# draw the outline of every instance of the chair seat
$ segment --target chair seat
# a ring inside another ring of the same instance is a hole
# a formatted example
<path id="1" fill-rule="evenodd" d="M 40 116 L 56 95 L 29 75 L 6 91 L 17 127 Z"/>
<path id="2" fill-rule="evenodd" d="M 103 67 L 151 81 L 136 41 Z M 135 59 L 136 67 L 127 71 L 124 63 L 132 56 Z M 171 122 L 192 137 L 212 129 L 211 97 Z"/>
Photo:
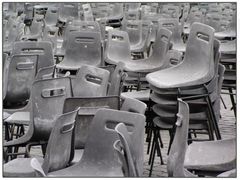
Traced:
<path id="1" fill-rule="evenodd" d="M 3 121 L 9 124 L 14 124 L 25 125 L 29 125 L 30 119 L 30 112 L 15 112 L 6 119 Z"/>
<path id="2" fill-rule="evenodd" d="M 141 101 L 149 101 L 150 93 L 150 89 L 146 90 L 137 91 L 127 92 L 121 93 L 121 98 L 126 99 L 126 98 L 130 98 L 137 99 Z"/>
<path id="3" fill-rule="evenodd" d="M 35 171 L 31 166 L 31 159 L 33 158 L 17 158 L 5 164 L 4 163 L 3 170 L 3 176 L 6 177 L 36 177 L 36 175 Z M 37 158 L 40 164 L 44 163 L 43 162 L 43 158 Z"/>
<path id="4" fill-rule="evenodd" d="M 203 66 L 202 69 L 196 69 L 197 65 L 193 68 L 189 67 L 186 70 L 186 66 L 176 66 L 171 68 L 165 69 L 151 73 L 146 76 L 146 78 L 149 83 L 157 88 L 164 89 L 184 87 L 200 85 L 208 82 L 213 78 L 214 72 L 208 72 Z"/>
<path id="5" fill-rule="evenodd" d="M 217 171 L 221 172 L 230 170 L 236 167 L 236 139 L 230 139 L 226 140 L 211 141 L 199 142 L 194 142 L 188 146 L 188 150 L 187 148 L 184 164 L 184 167 L 187 169 L 205 171 Z"/>
<path id="6" fill-rule="evenodd" d="M 214 34 L 217 39 L 231 38 L 236 37 L 236 31 L 232 30 L 225 30 L 227 31 L 217 32 Z"/>
<path id="7" fill-rule="evenodd" d="M 223 54 L 236 54 L 236 42 L 234 39 L 233 41 L 229 41 L 225 43 L 222 43 L 221 42 L 219 51 Z"/>
<path id="8" fill-rule="evenodd" d="M 57 171 L 52 172 L 47 175 L 49 177 L 123 177 L 123 174 L 121 168 L 117 168 L 111 167 L 108 165 L 108 168 L 104 168 L 107 166 L 103 165 L 102 165 L 95 161 L 93 162 L 87 162 L 81 163 L 81 161 L 80 160 L 80 164 L 76 164 L 67 168 Z"/>
<path id="9" fill-rule="evenodd" d="M 148 73 L 156 71 L 161 69 L 163 65 L 162 63 L 157 62 L 150 59 L 151 57 L 149 59 L 133 60 L 126 62 L 125 63 L 124 69 L 125 71 L 136 72 Z"/>
<path id="10" fill-rule="evenodd" d="M 100 62 L 98 63 L 92 63 L 87 60 L 82 60 L 78 62 L 80 63 L 77 63 L 71 60 L 68 60 L 64 59 L 61 63 L 57 64 L 56 67 L 58 69 L 62 69 L 73 70 L 77 70 L 83 65 L 89 65 L 96 66 L 100 66 Z"/>

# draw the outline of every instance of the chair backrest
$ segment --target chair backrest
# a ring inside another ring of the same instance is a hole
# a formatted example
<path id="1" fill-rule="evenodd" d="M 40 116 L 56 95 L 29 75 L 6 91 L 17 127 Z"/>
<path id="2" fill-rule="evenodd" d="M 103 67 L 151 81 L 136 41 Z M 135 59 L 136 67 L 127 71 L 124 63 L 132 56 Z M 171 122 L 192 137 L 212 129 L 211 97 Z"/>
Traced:
<path id="1" fill-rule="evenodd" d="M 72 142 L 73 132 L 75 124 L 75 118 L 79 109 L 79 108 L 75 110 L 74 111 L 63 114 L 59 116 L 56 120 L 50 135 L 46 152 L 42 166 L 43 169 L 45 173 L 46 174 L 53 171 L 59 170 L 66 167 L 68 165 L 70 158 L 71 150 L 72 146 L 71 144 Z"/>
<path id="2" fill-rule="evenodd" d="M 55 26 L 57 24 L 58 18 L 58 8 L 53 7 L 49 7 L 46 12 L 45 17 L 45 21 L 44 21 L 46 26 Z"/>
<path id="3" fill-rule="evenodd" d="M 66 47 L 66 52 L 64 60 L 65 61 L 71 62 L 72 66 L 78 66 L 84 64 L 92 65 L 95 66 L 99 66 L 101 63 L 102 52 L 101 41 L 101 36 L 100 32 L 94 32 L 81 31 L 77 32 L 73 32 L 69 35 Z"/>
<path id="4" fill-rule="evenodd" d="M 142 21 L 140 20 L 137 21 L 137 20 L 132 21 L 134 20 L 129 21 L 125 20 L 124 22 L 123 20 L 122 26 L 122 30 L 127 32 L 129 37 L 130 44 L 133 45 L 140 43 L 142 40 Z"/>
<path id="5" fill-rule="evenodd" d="M 130 137 L 129 136 L 126 126 L 122 123 L 120 123 L 115 127 L 115 131 L 118 133 L 121 144 L 123 151 L 123 153 L 119 152 L 118 152 L 119 158 L 122 164 L 124 172 L 123 172 L 125 177 L 134 177 L 139 176 L 137 172 L 136 168 L 134 164 L 133 157 L 134 155 L 132 151 L 134 149 L 131 149 L 133 145 Z M 141 147 L 136 147 L 139 148 L 143 148 Z M 125 165 L 126 163 L 126 167 L 124 167 Z M 115 147 L 114 147 L 115 149 L 117 148 Z M 136 156 L 140 154 L 135 155 Z M 120 150 L 116 150 L 118 151 Z M 114 144 L 115 146 L 115 143 Z"/>
<path id="6" fill-rule="evenodd" d="M 109 30 L 108 34 L 108 38 L 106 50 L 106 58 L 112 60 L 110 61 L 114 61 L 115 63 L 127 61 L 127 60 L 131 59 L 130 45 L 129 38 L 127 32 L 121 31 L 114 29 L 113 30 Z M 106 61 L 108 62 L 107 59 Z M 117 52 L 116 50 L 117 48 Z"/>
<path id="7" fill-rule="evenodd" d="M 34 82 L 33 85 L 31 92 L 32 92 L 32 104 L 33 108 L 31 116 L 33 118 L 34 124 L 34 139 L 43 140 L 48 140 L 50 134 L 55 122 L 57 116 L 62 114 L 62 111 L 65 99 L 69 97 L 72 97 L 72 93 L 71 84 L 70 78 L 64 77 L 66 78 L 61 78 L 47 79 L 39 80 Z"/>
<path id="8" fill-rule="evenodd" d="M 115 68 L 115 69 L 110 77 L 110 86 L 109 86 L 107 95 L 109 96 L 110 95 L 115 95 L 120 96 L 125 75 L 124 71 L 123 70 L 124 64 L 121 62 L 119 62 Z"/>
<path id="9" fill-rule="evenodd" d="M 203 20 L 203 15 L 201 11 L 194 11 L 196 12 L 191 12 L 189 13 L 187 21 L 190 25 L 194 23 L 195 22 L 202 22 Z"/>
<path id="10" fill-rule="evenodd" d="M 165 28 L 162 28 L 158 30 L 156 39 L 153 45 L 153 50 L 151 58 L 155 61 L 159 62 L 160 60 L 164 60 L 164 58 L 167 52 L 170 48 L 170 41 L 172 37 L 172 32 L 169 30 Z"/>
<path id="11" fill-rule="evenodd" d="M 70 18 L 76 18 L 77 20 L 78 16 L 78 3 L 61 3 L 59 9 L 59 20 L 64 22 L 68 22 L 66 21 Z"/>
<path id="12" fill-rule="evenodd" d="M 118 139 L 118 136 L 114 129 L 117 124 L 121 122 L 125 124 L 127 128 L 131 133 L 130 137 L 132 138 L 132 141 L 141 147 L 143 147 L 144 140 L 144 136 L 141 136 L 145 133 L 138 130 L 140 129 L 144 129 L 145 116 L 137 113 L 126 112 L 122 111 L 107 109 L 99 109 L 95 115 L 91 126 L 89 130 L 90 133 L 87 139 L 84 152 L 82 158 L 79 163 L 85 163 L 83 162 L 94 163 L 98 162 L 101 166 L 101 169 L 111 171 L 111 169 L 121 169 L 116 152 L 114 151 L 113 146 L 114 142 Z M 142 171 L 144 159 L 140 158 L 136 160 L 138 166 Z M 140 152 L 144 150 L 140 148 L 135 151 Z"/>
<path id="13" fill-rule="evenodd" d="M 178 19 L 180 15 L 180 11 L 179 6 L 171 5 L 163 5 L 162 10 L 161 12 L 167 14 L 171 15 L 170 16 L 170 17 L 175 18 L 177 18 Z"/>
<path id="14" fill-rule="evenodd" d="M 13 55 L 24 54 L 38 55 L 38 60 L 37 69 L 54 65 L 53 53 L 52 49 L 52 45 L 50 42 L 42 41 L 36 42 L 31 41 L 23 42 L 15 42 L 13 49 Z"/>
<path id="15" fill-rule="evenodd" d="M 125 5 L 125 11 L 131 11 L 136 10 L 140 10 L 141 3 L 133 2 L 135 3 L 130 2 L 132 3 L 127 3 L 123 4 Z"/>
<path id="16" fill-rule="evenodd" d="M 191 29 L 186 47 L 186 51 L 183 62 L 183 63 L 180 64 L 187 67 L 201 67 L 202 71 L 202 73 L 197 72 L 199 77 L 200 76 L 207 78 L 205 82 L 210 81 L 214 75 L 214 57 L 213 53 L 214 41 L 214 29 L 211 27 L 207 25 L 199 23 L 194 23 L 191 27 Z"/>
<path id="17" fill-rule="evenodd" d="M 161 19 L 158 21 L 159 25 L 159 29 L 161 28 L 165 28 L 170 30 L 172 33 L 172 39 L 170 39 L 174 42 L 173 43 L 179 42 L 183 42 L 182 38 L 181 37 L 181 32 L 182 32 L 181 28 L 182 28 L 179 24 L 179 20 L 176 18 L 172 18 L 170 19 Z"/>
<path id="18" fill-rule="evenodd" d="M 63 112 L 64 113 L 71 111 L 72 111 L 77 108 L 80 107 L 81 109 L 77 114 L 75 125 L 75 138 L 74 136 L 75 142 L 75 148 L 77 149 L 84 148 L 88 135 L 91 133 L 90 128 L 92 121 L 93 118 L 97 110 L 101 108 L 105 108 L 114 109 L 118 110 L 120 106 L 120 101 L 118 96 L 106 96 L 102 97 L 81 97 L 67 98 L 64 103 Z"/>
<path id="19" fill-rule="evenodd" d="M 10 103 L 25 102 L 30 97 L 31 87 L 37 73 L 37 63 L 38 63 L 36 55 L 12 55 L 8 63 L 8 68 L 6 74 L 6 81 L 5 85 L 7 86 L 6 89 L 5 101 Z"/>
<path id="20" fill-rule="evenodd" d="M 188 134 L 189 122 L 189 109 L 188 104 L 180 99 L 178 99 L 178 109 L 176 125 L 176 129 L 173 142 L 172 143 L 167 162 L 167 166 L 168 176 L 171 177 L 185 177 L 184 168 L 184 163 L 185 155 L 187 147 Z"/>
<path id="21" fill-rule="evenodd" d="M 41 36 L 41 35 L 43 28 L 43 22 L 41 21 L 36 20 L 38 19 L 34 19 L 32 22 L 31 26 L 30 27 L 30 31 L 31 35 L 37 35 Z"/>
<path id="22" fill-rule="evenodd" d="M 125 98 L 125 99 L 122 105 L 120 110 L 125 111 L 136 113 L 139 113 L 144 115 L 147 107 L 146 104 L 136 99 L 130 98 Z"/>
<path id="23" fill-rule="evenodd" d="M 139 20 L 140 16 L 140 14 L 139 10 L 130 10 L 132 11 L 128 11 L 124 13 L 124 19 L 127 20 Z"/>
<path id="24" fill-rule="evenodd" d="M 43 41 L 47 41 L 51 42 L 53 51 L 54 52 L 57 47 L 57 40 L 58 32 L 58 28 L 54 26 L 45 26 L 43 34 Z"/>
<path id="25" fill-rule="evenodd" d="M 94 21 L 92 10 L 91 6 L 89 5 L 91 4 L 84 4 L 82 5 L 83 9 L 84 17 L 84 21 Z"/>
<path id="26" fill-rule="evenodd" d="M 73 96 L 76 97 L 85 97 L 102 96 L 106 96 L 108 87 L 108 82 L 110 73 L 106 70 L 99 68 L 91 66 L 83 65 L 79 70 L 77 73 L 76 77 L 71 78 L 72 82 Z"/>

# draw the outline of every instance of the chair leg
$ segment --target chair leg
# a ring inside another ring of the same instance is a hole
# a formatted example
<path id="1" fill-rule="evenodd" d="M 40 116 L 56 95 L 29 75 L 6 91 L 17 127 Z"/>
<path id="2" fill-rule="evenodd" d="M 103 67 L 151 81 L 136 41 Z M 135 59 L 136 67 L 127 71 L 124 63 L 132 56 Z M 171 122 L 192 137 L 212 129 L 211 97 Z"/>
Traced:
<path id="1" fill-rule="evenodd" d="M 221 95 L 220 94 L 220 99 L 224 107 L 224 109 L 227 109 L 226 105 Z"/>
<path id="2" fill-rule="evenodd" d="M 162 156 L 161 149 L 159 144 L 160 144 L 162 143 L 158 142 L 158 139 L 160 142 L 160 138 L 161 139 L 159 130 L 158 129 L 156 133 L 157 137 L 156 139 L 157 141 L 156 143 L 157 147 L 157 153 L 160 158 L 161 165 L 164 165 L 164 162 Z"/>
<path id="3" fill-rule="evenodd" d="M 230 97 L 233 109 L 235 117 L 236 117 L 236 106 L 233 93 L 232 88 L 228 88 L 230 95 Z"/>
<path id="4" fill-rule="evenodd" d="M 174 139 L 174 135 L 175 133 L 174 134 L 175 129 L 173 126 L 173 129 L 169 130 L 170 139 L 169 144 L 167 155 L 169 155 L 169 154 L 173 140 Z"/>
<path id="5" fill-rule="evenodd" d="M 153 156 L 149 158 L 151 159 L 149 159 L 150 161 L 150 165 L 151 163 L 150 168 L 149 177 L 151 177 L 152 173 L 153 166 L 155 158 L 156 150 L 157 150 L 156 143 L 157 145 L 156 138 L 157 140 L 156 135 L 156 133 L 154 129 L 154 133 L 153 144 L 151 152 L 152 150 L 151 154 L 152 153 L 151 155 Z"/>

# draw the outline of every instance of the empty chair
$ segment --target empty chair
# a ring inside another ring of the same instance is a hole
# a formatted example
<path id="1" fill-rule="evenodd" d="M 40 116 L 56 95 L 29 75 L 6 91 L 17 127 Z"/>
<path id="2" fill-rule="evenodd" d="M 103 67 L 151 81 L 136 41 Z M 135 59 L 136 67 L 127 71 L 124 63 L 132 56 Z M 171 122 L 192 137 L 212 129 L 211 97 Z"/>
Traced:
<path id="1" fill-rule="evenodd" d="M 30 101 L 31 102 L 30 113 L 30 119 L 28 131 L 24 135 L 17 139 L 12 140 L 4 143 L 4 147 L 10 148 L 13 147 L 19 147 L 23 146 L 23 148 L 27 144 L 31 142 L 37 142 L 37 143 L 48 140 L 50 133 L 54 125 L 57 116 L 62 113 L 63 105 L 65 98 L 72 96 L 71 83 L 69 78 L 56 78 L 54 79 L 47 79 L 35 81 L 32 86 Z M 28 155 L 24 153 L 26 157 Z M 43 151 L 44 154 L 44 148 Z"/>
<path id="2" fill-rule="evenodd" d="M 31 26 L 29 27 L 29 31 L 20 38 L 23 40 L 36 40 L 36 41 L 41 39 L 42 38 L 43 28 L 43 22 L 37 19 L 34 19 L 32 22 Z"/>
<path id="3" fill-rule="evenodd" d="M 44 17 L 44 22 L 45 26 L 55 26 L 57 25 L 58 17 L 58 8 L 53 7 L 49 7 L 46 12 L 45 19 Z"/>
<path id="4" fill-rule="evenodd" d="M 105 18 L 107 22 L 108 25 L 115 27 L 119 27 L 121 24 L 121 22 L 124 16 L 123 9 L 123 3 L 113 3 L 115 4 L 110 4 L 110 11 L 108 16 L 106 17 Z"/>
<path id="5" fill-rule="evenodd" d="M 84 65 L 79 69 L 79 70 L 76 76 L 71 78 L 72 84 L 73 96 L 76 97 L 89 97 L 96 96 L 94 97 L 101 96 L 105 96 L 107 95 L 108 85 L 109 75 L 110 73 L 106 70 L 100 68 Z"/>
<path id="6" fill-rule="evenodd" d="M 186 46 L 183 42 L 183 40 L 181 36 L 182 32 L 183 31 L 182 26 L 179 25 L 179 20 L 177 18 L 171 19 L 160 19 L 159 22 L 159 29 L 161 28 L 165 28 L 169 29 L 172 33 L 172 37 L 171 41 L 173 44 L 172 48 L 173 50 L 177 50 L 181 52 L 185 52 Z"/>
<path id="7" fill-rule="evenodd" d="M 71 146 L 72 138 L 72 134 L 74 127 L 75 118 L 77 113 L 79 109 L 69 112 L 59 116 L 56 120 L 53 128 L 50 135 L 46 152 L 44 159 L 38 160 L 34 158 L 40 164 L 42 165 L 42 171 L 44 174 L 64 168 L 68 165 L 70 160 L 71 152 L 72 144 Z M 36 168 L 31 166 L 31 162 L 33 158 L 17 158 L 5 164 L 3 168 L 3 176 L 8 177 L 33 177 L 37 176 L 34 169 L 32 168 Z"/>
<path id="8" fill-rule="evenodd" d="M 85 14 L 83 14 L 84 18 L 84 21 L 94 21 L 92 10 L 90 4 L 84 4 L 82 5 L 83 9 L 83 13 Z"/>
<path id="9" fill-rule="evenodd" d="M 43 33 L 43 41 L 47 41 L 51 42 L 52 46 L 53 55 L 54 54 L 56 54 L 57 48 L 57 40 L 58 28 L 54 26 L 45 26 Z"/>
<path id="10" fill-rule="evenodd" d="M 62 22 L 68 22 L 66 21 L 70 18 L 78 19 L 78 4 L 76 3 L 61 3 L 59 9 L 59 13 L 58 20 Z"/>
<path id="11" fill-rule="evenodd" d="M 144 123 L 145 119 L 143 115 L 137 113 L 133 113 L 121 111 L 106 109 L 101 109 L 96 112 L 91 126 L 89 132 L 91 132 L 88 137 L 85 145 L 85 149 L 82 157 L 80 161 L 74 165 L 59 171 L 56 171 L 47 175 L 50 177 L 57 177 L 61 176 L 66 177 L 84 177 L 88 176 L 95 177 L 116 177 L 123 176 L 123 173 L 120 166 L 117 155 L 114 150 L 113 147 L 114 142 L 118 139 L 118 136 L 114 129 L 117 124 L 121 122 L 131 127 L 132 134 L 131 135 L 136 143 L 139 144 L 143 141 L 138 136 L 137 130 L 141 128 Z"/>
<path id="12" fill-rule="evenodd" d="M 123 155 L 120 154 L 120 159 L 125 159 L 127 167 L 125 169 L 124 175 L 127 177 L 132 177 L 136 176 L 141 177 L 143 173 L 143 168 L 144 154 L 143 156 L 144 143 L 143 138 L 144 140 L 144 124 L 142 121 L 142 125 L 140 129 L 138 129 L 138 138 L 141 139 L 141 143 L 130 137 L 130 133 L 128 131 L 126 127 L 127 126 L 122 123 L 120 123 L 115 127 L 115 131 L 118 133 L 120 140 L 120 141 L 123 147 L 123 151 L 124 151 Z"/>
<path id="13" fill-rule="evenodd" d="M 90 65 L 98 67 L 101 63 L 102 50 L 101 41 L 101 37 L 100 32 L 94 32 L 81 31 L 77 32 L 72 32 L 69 36 L 69 38 L 66 47 L 66 53 L 63 61 L 56 66 L 56 68 L 60 71 L 67 71 L 67 70 L 76 72 L 82 65 Z"/>

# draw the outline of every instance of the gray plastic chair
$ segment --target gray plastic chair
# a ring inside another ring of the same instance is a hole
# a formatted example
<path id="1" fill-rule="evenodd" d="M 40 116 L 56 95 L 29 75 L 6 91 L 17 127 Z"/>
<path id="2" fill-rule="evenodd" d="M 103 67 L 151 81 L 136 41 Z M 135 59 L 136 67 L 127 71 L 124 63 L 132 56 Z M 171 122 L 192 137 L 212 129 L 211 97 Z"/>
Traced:
<path id="1" fill-rule="evenodd" d="M 109 25 L 115 27 L 119 27 L 124 16 L 123 9 L 123 3 L 112 3 L 114 4 L 110 4 L 110 10 L 109 15 L 105 18 L 108 24 Z"/>
<path id="2" fill-rule="evenodd" d="M 66 53 L 63 61 L 56 66 L 57 69 L 62 70 L 68 70 L 75 71 L 79 69 L 82 65 L 90 65 L 98 67 L 101 63 L 102 51 L 101 40 L 101 36 L 100 32 L 88 32 L 83 31 L 79 32 L 72 32 L 69 36 L 68 42 L 66 46 Z"/>
<path id="3" fill-rule="evenodd" d="M 132 132 L 132 137 L 136 137 L 132 140 L 138 144 L 143 141 L 137 135 L 137 129 L 141 128 L 141 124 L 144 124 L 145 118 L 144 116 L 136 113 L 125 112 L 121 111 L 106 109 L 99 109 L 96 113 L 91 126 L 89 132 L 91 132 L 88 137 L 86 143 L 84 152 L 80 162 L 68 168 L 48 174 L 49 177 L 87 177 L 122 177 L 123 175 L 121 168 L 121 165 L 118 160 L 118 157 L 113 147 L 114 142 L 118 139 L 118 136 L 114 129 L 117 124 L 121 122 L 127 125 Z"/>
<path id="4" fill-rule="evenodd" d="M 215 176 L 223 172 L 236 168 L 236 140 L 235 138 L 233 139 L 227 139 L 215 141 L 198 142 L 194 142 L 188 146 L 185 156 L 184 165 L 185 168 L 189 170 L 194 170 L 196 174 L 204 175 L 208 175 L 211 174 Z"/>
<path id="5" fill-rule="evenodd" d="M 177 18 L 174 18 L 170 19 L 160 19 L 158 23 L 159 23 L 159 28 L 165 28 L 169 29 L 172 33 L 172 37 L 171 41 L 173 44 L 172 48 L 173 50 L 177 50 L 181 52 L 185 52 L 186 46 L 183 42 L 183 40 L 181 36 L 183 29 L 182 31 L 182 26 L 179 25 L 179 20 Z"/>
<path id="6" fill-rule="evenodd" d="M 50 135 L 46 152 L 44 159 L 38 160 L 34 158 L 18 158 L 11 161 L 5 164 L 3 168 L 3 177 L 35 177 L 36 175 L 35 170 L 35 166 L 32 165 L 32 161 L 37 161 L 37 163 L 42 165 L 42 173 L 46 174 L 49 172 L 55 171 L 64 168 L 68 165 L 70 158 L 71 148 L 72 134 L 74 127 L 75 118 L 79 109 L 69 112 L 59 116 L 56 120 L 53 128 Z"/>
<path id="7" fill-rule="evenodd" d="M 102 96 L 106 96 L 107 94 L 108 86 L 108 82 L 110 73 L 106 70 L 99 68 L 91 66 L 83 65 L 79 70 L 76 76 L 71 78 L 73 94 L 74 97 L 83 97 Z"/>
<path id="8" fill-rule="evenodd" d="M 83 11 L 84 21 L 94 21 L 92 10 L 91 6 L 89 5 L 91 4 L 83 4 L 82 7 L 83 7 Z"/>
<path id="9" fill-rule="evenodd" d="M 33 40 L 37 41 L 41 39 L 42 39 L 43 26 L 43 22 L 39 20 L 35 19 L 32 22 L 30 27 L 29 28 L 29 32 L 28 32 L 20 38 L 23 40 Z"/>
<path id="10" fill-rule="evenodd" d="M 147 107 L 146 104 L 136 99 L 126 98 L 123 102 L 120 110 L 125 111 L 137 113 L 143 114 L 144 116 Z"/>
<path id="11" fill-rule="evenodd" d="M 151 73 L 146 76 L 147 81 L 152 85 L 160 89 L 168 89 L 186 86 L 191 86 L 203 84 L 210 81 L 213 78 L 214 74 L 213 48 L 214 38 L 214 29 L 206 25 L 199 23 L 193 23 L 187 44 L 186 51 L 183 62 L 178 65 L 171 68 L 166 69 L 158 71 Z M 207 36 L 208 40 L 201 39 L 201 35 Z"/>
<path id="12" fill-rule="evenodd" d="M 73 96 L 72 95 L 71 83 L 69 78 L 57 78 L 53 79 L 47 79 L 35 81 L 32 86 L 31 95 L 30 119 L 28 131 L 24 135 L 17 139 L 12 140 L 4 143 L 4 147 L 9 147 L 7 148 L 24 146 L 31 142 L 38 142 L 37 145 L 41 141 L 47 141 L 56 119 L 56 117 L 62 113 L 63 105 L 65 98 Z M 29 154 L 24 153 L 26 157 Z M 43 151 L 44 154 L 44 148 Z"/>
<path id="13" fill-rule="evenodd" d="M 124 12 L 124 19 L 127 20 L 139 20 L 140 16 L 140 13 L 138 8 L 137 10 L 133 10 L 127 11 Z"/>
<path id="14" fill-rule="evenodd" d="M 43 37 L 42 39 L 43 41 L 47 41 L 51 42 L 52 46 L 53 55 L 54 54 L 56 54 L 57 48 L 57 41 L 58 35 L 57 37 L 58 32 L 58 28 L 54 26 L 45 26 L 43 33 Z"/>
<path id="15" fill-rule="evenodd" d="M 143 149 L 144 151 L 144 122 L 140 122 L 138 123 L 142 123 L 140 128 L 135 130 L 138 131 L 138 138 L 142 141 L 140 142 L 134 141 L 136 137 L 130 137 L 130 134 L 125 124 L 121 123 L 120 123 L 115 127 L 115 131 L 118 133 L 119 137 L 120 140 L 123 147 L 124 152 L 124 156 L 125 156 L 128 168 L 128 172 L 127 174 L 123 174 L 127 177 L 134 177 L 136 176 L 141 177 L 143 173 L 143 168 L 144 154 Z"/>
<path id="16" fill-rule="evenodd" d="M 147 59 L 133 60 L 126 62 L 125 61 L 125 65 L 124 70 L 128 72 L 133 72 L 138 73 L 136 72 L 144 73 L 148 73 L 156 71 L 160 69 L 163 69 L 167 67 L 168 66 L 168 62 L 166 59 L 166 55 L 170 47 L 170 40 L 172 35 L 171 31 L 168 30 L 164 28 L 160 29 L 159 29 L 155 43 L 153 45 L 153 50 L 152 55 L 148 58 Z"/>
<path id="17" fill-rule="evenodd" d="M 49 7 L 46 12 L 45 16 L 44 21 L 45 26 L 56 26 L 58 19 L 58 8 L 54 7 Z"/>
<path id="18" fill-rule="evenodd" d="M 233 14 L 231 23 L 230 23 L 228 28 L 224 31 L 220 32 L 216 32 L 215 35 L 216 38 L 219 39 L 231 38 L 235 38 L 236 36 L 236 21 L 237 23 L 236 16 L 236 12 L 233 13 Z"/>
<path id="19" fill-rule="evenodd" d="M 58 16 L 59 21 L 64 22 L 68 22 L 66 21 L 70 18 L 78 19 L 78 4 L 76 3 L 61 3 L 59 9 L 59 18 Z"/>
<path id="20" fill-rule="evenodd" d="M 188 104 L 180 99 L 178 99 L 178 110 L 176 124 L 176 130 L 169 154 L 167 161 L 167 166 L 168 176 L 171 177 L 194 177 L 194 175 L 189 172 L 185 169 L 184 168 L 184 163 L 185 155 L 187 148 L 188 133 L 189 123 L 189 109 Z"/>

